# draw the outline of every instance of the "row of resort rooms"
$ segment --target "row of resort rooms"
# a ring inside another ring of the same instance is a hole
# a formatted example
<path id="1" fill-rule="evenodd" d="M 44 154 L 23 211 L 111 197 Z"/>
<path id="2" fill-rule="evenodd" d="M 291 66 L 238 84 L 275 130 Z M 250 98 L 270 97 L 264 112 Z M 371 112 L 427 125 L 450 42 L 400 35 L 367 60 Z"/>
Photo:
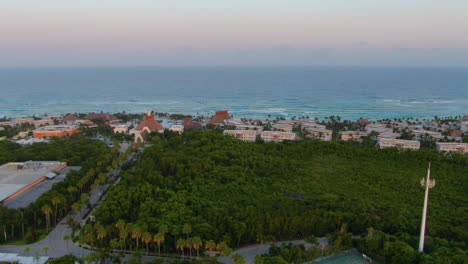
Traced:
<path id="1" fill-rule="evenodd" d="M 238 129 L 240 130 L 225 130 L 223 134 L 228 135 L 247 142 L 255 142 L 259 136 L 264 142 L 280 142 L 288 140 L 297 140 L 297 135 L 291 132 L 273 131 L 245 130 Z M 392 147 L 415 150 L 420 149 L 420 142 L 416 140 L 406 140 L 393 138 L 379 137 L 378 140 L 378 144 L 380 148 L 387 148 Z M 468 143 L 455 143 L 437 142 L 436 144 L 437 150 L 442 151 L 458 152 L 463 153 L 468 153 Z M 318 128 L 319 129 L 307 129 L 312 131 L 309 137 L 326 141 L 332 141 L 332 131 Z M 343 141 L 353 140 L 357 141 L 368 135 L 366 132 L 354 131 L 343 131 L 339 133 Z"/>

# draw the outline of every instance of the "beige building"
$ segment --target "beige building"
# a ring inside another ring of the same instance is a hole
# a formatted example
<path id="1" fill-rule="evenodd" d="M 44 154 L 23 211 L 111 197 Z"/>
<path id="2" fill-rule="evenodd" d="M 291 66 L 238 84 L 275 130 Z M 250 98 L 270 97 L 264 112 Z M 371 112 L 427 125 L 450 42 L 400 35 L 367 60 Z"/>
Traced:
<path id="1" fill-rule="evenodd" d="M 172 125 L 169 130 L 175 132 L 179 132 L 177 133 L 182 134 L 184 131 L 184 126 L 182 125 Z"/>
<path id="2" fill-rule="evenodd" d="M 116 133 L 127 133 L 129 128 L 129 125 L 128 124 L 116 123 L 118 124 L 113 124 L 109 125 L 113 128 L 113 132 Z"/>
<path id="3" fill-rule="evenodd" d="M 236 128 L 238 130 L 252 130 L 260 132 L 264 131 L 263 130 L 263 126 L 247 125 L 237 125 Z"/>
<path id="4" fill-rule="evenodd" d="M 357 141 L 362 141 L 362 137 L 368 136 L 368 133 L 360 131 L 339 131 L 341 140 L 346 141 L 350 140 Z"/>
<path id="5" fill-rule="evenodd" d="M 273 125 L 272 126 L 272 127 L 274 130 L 287 132 L 291 133 L 293 130 L 293 125 L 289 124 L 275 124 Z"/>
<path id="6" fill-rule="evenodd" d="M 408 149 L 413 149 L 415 150 L 420 149 L 420 142 L 415 140 L 411 140 L 393 139 L 387 139 L 381 138 L 378 143 L 380 148 L 384 148 L 393 147 Z"/>
<path id="7" fill-rule="evenodd" d="M 468 153 L 468 143 L 451 143 L 441 142 L 437 142 L 436 145 L 436 147 L 438 151 L 457 152 L 464 153 Z"/>
<path id="8" fill-rule="evenodd" d="M 401 136 L 400 134 L 396 133 L 382 133 L 384 134 L 379 134 L 378 137 L 380 140 L 381 138 L 388 139 L 395 139 Z"/>
<path id="9" fill-rule="evenodd" d="M 39 127 L 47 125 L 54 125 L 54 120 L 46 118 L 42 119 L 33 121 L 33 123 L 36 128 Z"/>
<path id="10" fill-rule="evenodd" d="M 442 134 L 439 132 L 432 131 L 426 130 L 411 130 L 411 132 L 415 135 L 417 139 L 421 139 L 423 135 L 428 135 L 434 138 L 438 139 L 443 138 Z"/>
<path id="11" fill-rule="evenodd" d="M 461 121 L 460 124 L 460 131 L 461 129 L 464 133 L 468 133 L 468 121 Z"/>
<path id="12" fill-rule="evenodd" d="M 329 130 L 321 128 L 308 127 L 307 126 L 306 131 L 310 133 L 309 137 L 313 138 L 314 139 L 319 139 L 323 141 L 331 141 L 333 132 L 332 130 Z"/>
<path id="13" fill-rule="evenodd" d="M 250 130 L 225 130 L 222 134 L 232 136 L 243 141 L 250 142 L 254 142 L 256 141 L 257 133 L 256 131 Z"/>
<path id="14" fill-rule="evenodd" d="M 302 129 L 306 130 L 308 128 L 313 128 L 326 129 L 326 126 L 324 125 L 318 124 L 314 122 L 306 122 L 308 123 L 303 123 L 302 125 Z"/>
<path id="15" fill-rule="evenodd" d="M 288 132 L 270 131 L 263 131 L 261 134 L 261 138 L 266 142 L 281 142 L 285 140 L 296 140 L 296 135 L 297 134 Z"/>

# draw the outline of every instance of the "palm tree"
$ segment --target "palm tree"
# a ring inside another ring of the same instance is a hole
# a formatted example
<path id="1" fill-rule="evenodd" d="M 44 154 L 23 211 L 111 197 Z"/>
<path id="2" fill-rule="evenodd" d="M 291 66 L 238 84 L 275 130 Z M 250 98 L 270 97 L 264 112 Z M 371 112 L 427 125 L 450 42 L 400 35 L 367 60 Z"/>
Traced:
<path id="1" fill-rule="evenodd" d="M 192 252 L 191 251 L 193 247 L 193 238 L 188 238 L 184 241 L 186 242 L 185 244 L 186 246 L 189 250 L 189 254 L 190 258 L 192 256 Z"/>
<path id="2" fill-rule="evenodd" d="M 182 253 L 183 258 L 184 256 L 184 249 L 186 245 L 186 243 L 185 239 L 184 239 L 181 238 L 177 240 L 176 245 L 177 249 L 180 249 Z"/>
<path id="3" fill-rule="evenodd" d="M 164 233 L 160 232 L 158 232 L 158 233 L 154 235 L 153 241 L 157 243 L 158 249 L 158 253 L 159 257 L 161 255 L 160 252 L 160 247 L 161 243 L 163 243 L 165 239 L 164 237 Z"/>
<path id="4" fill-rule="evenodd" d="M 120 229 L 119 236 L 122 241 L 123 239 L 123 249 L 125 253 L 126 251 L 126 239 L 127 239 L 129 232 L 128 234 L 128 229 L 124 227 L 125 228 Z"/>
<path id="5" fill-rule="evenodd" d="M 44 214 L 46 218 L 46 231 L 49 232 L 50 220 L 50 214 L 52 213 L 52 209 L 49 205 L 45 204 L 47 205 L 42 206 L 41 210 Z"/>
<path id="6" fill-rule="evenodd" d="M 149 254 L 149 244 L 152 240 L 152 235 L 148 232 L 144 232 L 142 235 L 142 240 L 146 245 L 147 257 Z"/>
<path id="7" fill-rule="evenodd" d="M 62 204 L 62 200 L 60 196 L 57 195 L 55 196 L 51 199 L 52 204 L 55 206 L 54 219 L 54 223 L 56 226 L 57 222 L 57 218 L 58 206 L 61 202 Z"/>
<path id="8" fill-rule="evenodd" d="M 107 235 L 107 231 L 105 227 L 99 224 L 96 225 L 96 230 L 98 239 L 102 241 Z"/>
<path id="9" fill-rule="evenodd" d="M 205 248 L 210 251 L 212 251 L 216 250 L 217 245 L 216 244 L 213 240 L 208 240 L 210 241 L 206 241 L 205 244 Z"/>
<path id="10" fill-rule="evenodd" d="M 132 230 L 132 239 L 133 237 L 136 241 L 136 249 L 138 249 L 139 245 L 139 240 L 142 236 L 143 235 L 143 231 L 140 227 L 136 226 L 134 226 Z"/>
<path id="11" fill-rule="evenodd" d="M 197 237 L 193 237 L 192 242 L 193 248 L 195 248 L 197 253 L 197 257 L 199 257 L 199 249 L 202 245 L 202 241 L 200 237 L 196 236 Z"/>

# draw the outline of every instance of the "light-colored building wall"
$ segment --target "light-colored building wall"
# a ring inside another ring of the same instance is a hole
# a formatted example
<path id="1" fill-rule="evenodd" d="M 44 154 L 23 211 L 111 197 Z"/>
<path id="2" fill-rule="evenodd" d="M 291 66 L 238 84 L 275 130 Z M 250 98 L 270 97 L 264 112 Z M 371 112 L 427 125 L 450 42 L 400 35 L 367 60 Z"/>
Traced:
<path id="1" fill-rule="evenodd" d="M 184 126 L 182 125 L 172 125 L 169 130 L 175 132 L 179 132 L 177 133 L 182 134 L 184 131 Z"/>
<path id="2" fill-rule="evenodd" d="M 368 133 L 360 131 L 341 131 L 340 134 L 341 140 L 346 141 L 350 140 L 357 141 L 361 141 L 362 139 L 362 137 L 368 136 Z"/>
<path id="3" fill-rule="evenodd" d="M 319 139 L 323 141 L 331 141 L 333 132 L 334 131 L 330 130 L 319 128 L 317 128 L 309 127 L 305 129 L 311 134 L 308 136 L 314 139 Z"/>
<path id="4" fill-rule="evenodd" d="M 420 148 L 420 142 L 418 141 L 412 140 L 392 139 L 385 139 L 381 138 L 383 139 L 379 139 L 379 147 L 382 148 L 394 147 L 408 149 L 414 149 L 416 150 Z"/>
<path id="5" fill-rule="evenodd" d="M 438 151 L 457 152 L 464 153 L 468 153 L 468 143 L 451 143 L 441 142 L 437 142 L 436 145 L 436 147 Z"/>
<path id="6" fill-rule="evenodd" d="M 411 130 L 411 132 L 415 135 L 417 139 L 421 139 L 423 135 L 428 135 L 435 138 L 443 138 L 442 134 L 439 132 L 432 131 L 426 130 Z"/>
<path id="7" fill-rule="evenodd" d="M 382 133 L 384 134 L 379 134 L 378 137 L 380 140 L 381 138 L 388 139 L 395 139 L 401 136 L 400 134 L 396 133 Z"/>
<path id="8" fill-rule="evenodd" d="M 238 130 L 253 130 L 258 132 L 262 132 L 263 130 L 263 126 L 247 125 L 237 125 L 236 128 Z"/>
<path id="9" fill-rule="evenodd" d="M 292 132 L 293 128 L 293 125 L 287 124 L 276 124 L 272 125 L 272 127 L 275 131 L 276 130 L 286 132 Z"/>
<path id="10" fill-rule="evenodd" d="M 256 141 L 257 133 L 256 131 L 248 130 L 225 130 L 222 134 L 232 136 L 243 141 L 251 142 L 255 142 Z"/>
<path id="11" fill-rule="evenodd" d="M 296 135 L 297 134 L 288 132 L 272 131 L 263 131 L 261 134 L 261 138 L 266 142 L 281 142 L 285 140 L 296 140 Z"/>

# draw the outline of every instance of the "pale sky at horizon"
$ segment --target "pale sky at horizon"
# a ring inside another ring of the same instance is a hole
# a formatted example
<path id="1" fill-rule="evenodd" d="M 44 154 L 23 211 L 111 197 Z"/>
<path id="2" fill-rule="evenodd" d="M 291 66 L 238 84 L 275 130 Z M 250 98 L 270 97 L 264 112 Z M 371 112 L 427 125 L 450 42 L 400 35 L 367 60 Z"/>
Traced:
<path id="1" fill-rule="evenodd" d="M 210 65 L 348 65 L 415 66 L 468 66 L 468 1 L 456 0 L 396 0 L 392 1 L 370 0 L 249 0 L 200 0 L 196 1 L 184 0 L 94 0 L 73 1 L 69 0 L 0 0 L 0 67 L 35 66 L 140 66 L 155 65 L 159 66 Z"/>

